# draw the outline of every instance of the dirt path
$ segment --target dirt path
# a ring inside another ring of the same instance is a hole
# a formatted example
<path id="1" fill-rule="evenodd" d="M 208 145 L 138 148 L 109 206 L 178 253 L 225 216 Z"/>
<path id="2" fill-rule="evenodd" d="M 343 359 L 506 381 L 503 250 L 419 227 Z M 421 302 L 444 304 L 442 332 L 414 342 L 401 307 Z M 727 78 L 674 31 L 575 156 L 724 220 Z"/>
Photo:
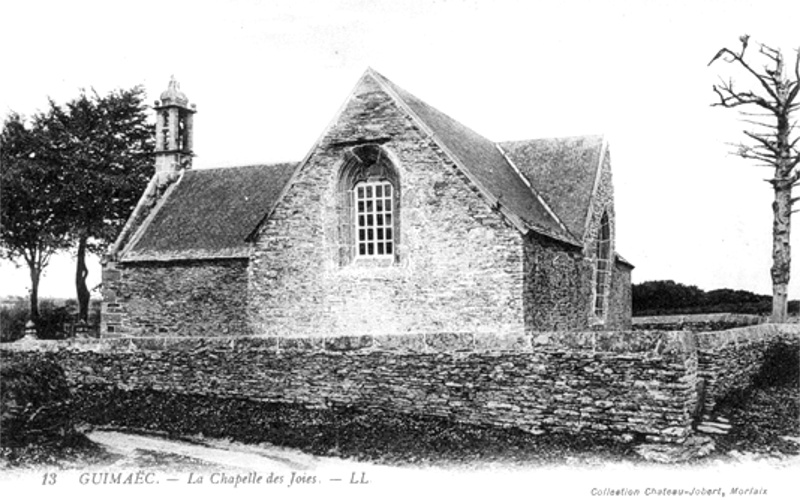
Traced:
<path id="1" fill-rule="evenodd" d="M 182 464 L 182 459 L 188 459 L 199 468 L 215 466 L 244 470 L 291 470 L 300 471 L 311 470 L 321 467 L 352 467 L 356 462 L 333 458 L 315 456 L 295 450 L 266 444 L 258 445 L 246 445 L 223 440 L 205 438 L 201 442 L 179 441 L 158 437 L 112 431 L 95 430 L 88 433 L 87 437 L 98 444 L 102 445 L 111 453 L 123 456 L 116 465 L 121 466 L 131 465 L 140 461 L 142 454 L 159 455 L 163 466 L 169 466 L 170 462 Z"/>

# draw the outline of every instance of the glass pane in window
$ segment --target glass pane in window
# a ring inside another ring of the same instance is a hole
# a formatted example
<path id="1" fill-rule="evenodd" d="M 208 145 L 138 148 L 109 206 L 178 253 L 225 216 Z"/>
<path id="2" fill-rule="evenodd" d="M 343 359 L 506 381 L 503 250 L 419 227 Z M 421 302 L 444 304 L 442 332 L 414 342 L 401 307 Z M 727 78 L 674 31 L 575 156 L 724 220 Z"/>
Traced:
<path id="1" fill-rule="evenodd" d="M 376 224 L 381 226 L 383 225 L 384 217 L 382 214 L 378 214 L 377 216 L 376 214 Z"/>
<path id="2" fill-rule="evenodd" d="M 377 185 L 375 189 L 375 196 L 377 197 L 381 197 L 382 195 L 382 187 L 381 185 Z"/>
<path id="3" fill-rule="evenodd" d="M 364 229 L 360 229 L 359 232 L 359 240 L 362 241 L 365 239 L 365 235 L 366 233 Z"/>
<path id="4" fill-rule="evenodd" d="M 359 246 L 359 255 L 365 255 L 365 245 L 364 243 L 360 243 Z"/>
<path id="5" fill-rule="evenodd" d="M 378 212 L 382 212 L 383 210 L 383 201 L 379 199 L 377 200 L 376 201 L 376 211 Z"/>
<path id="6" fill-rule="evenodd" d="M 386 228 L 386 238 L 387 240 L 391 240 L 392 238 L 392 228 Z"/>
<path id="7" fill-rule="evenodd" d="M 372 186 L 368 186 L 370 185 L 366 186 L 366 190 L 365 191 L 366 197 L 371 198 L 372 196 Z"/>
<path id="8" fill-rule="evenodd" d="M 387 225 L 391 225 L 392 223 L 392 215 L 390 214 L 386 214 L 385 219 L 385 224 Z"/>
<path id="9" fill-rule="evenodd" d="M 363 214 L 365 206 L 363 201 L 359 201 L 358 204 L 358 212 Z"/>
<path id="10" fill-rule="evenodd" d="M 369 255 L 373 255 L 374 253 L 374 247 L 373 243 L 368 243 L 367 246 L 367 254 Z"/>
<path id="11" fill-rule="evenodd" d="M 359 215 L 358 220 L 358 225 L 363 227 L 365 223 L 365 218 L 363 215 Z"/>
<path id="12" fill-rule="evenodd" d="M 372 226 L 374 225 L 373 218 L 374 216 L 370 214 L 368 215 L 367 216 L 367 220 L 366 225 L 371 227 Z"/>
<path id="13" fill-rule="evenodd" d="M 373 229 L 367 229 L 367 240 L 370 241 L 374 240 L 374 234 Z"/>
<path id="14" fill-rule="evenodd" d="M 367 200 L 366 205 L 366 211 L 368 212 L 372 212 L 373 210 L 373 201 L 371 200 Z"/>
<path id="15" fill-rule="evenodd" d="M 363 187 L 359 187 L 358 190 L 358 198 L 363 198 L 364 196 L 364 189 Z"/>
<path id="16" fill-rule="evenodd" d="M 382 243 L 377 243 L 377 254 L 379 255 L 383 255 L 384 253 L 384 244 Z"/>
<path id="17" fill-rule="evenodd" d="M 384 191 L 386 196 L 391 196 L 392 191 L 392 187 L 390 184 L 386 184 L 384 187 Z"/>
<path id="18" fill-rule="evenodd" d="M 391 242 L 387 242 L 385 248 L 386 248 L 386 252 L 387 254 L 391 254 L 392 252 L 392 246 L 393 246 Z"/>
<path id="19" fill-rule="evenodd" d="M 384 238 L 384 230 L 381 228 L 379 228 L 375 231 L 377 231 L 377 239 L 379 240 L 383 240 Z"/>

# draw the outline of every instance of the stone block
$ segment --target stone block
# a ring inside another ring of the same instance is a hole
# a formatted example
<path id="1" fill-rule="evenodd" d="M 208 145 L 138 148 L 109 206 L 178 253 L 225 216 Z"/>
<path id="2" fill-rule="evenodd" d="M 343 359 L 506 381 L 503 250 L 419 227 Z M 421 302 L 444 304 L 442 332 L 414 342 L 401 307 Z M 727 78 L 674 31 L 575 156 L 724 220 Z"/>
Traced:
<path id="1" fill-rule="evenodd" d="M 474 335 L 470 333 L 458 334 L 460 333 L 436 333 L 425 335 L 425 344 L 431 351 L 436 352 L 472 351 L 474 348 Z"/>
<path id="2" fill-rule="evenodd" d="M 483 333 L 474 335 L 474 350 L 479 352 L 482 351 L 500 351 L 523 352 L 531 352 L 531 339 L 530 335 L 519 333 L 521 334 L 508 333 L 510 334 L 494 333 Z"/>
<path id="3" fill-rule="evenodd" d="M 637 353 L 650 352 L 661 340 L 662 334 L 657 332 L 622 331 L 616 332 L 599 331 L 595 333 L 595 349 L 600 352 L 623 353 Z"/>
<path id="4" fill-rule="evenodd" d="M 351 351 L 367 349 L 373 346 L 373 341 L 372 336 L 366 335 L 362 336 L 353 336 L 331 337 L 325 338 L 324 345 L 325 350 L 332 351 Z"/>
<path id="5" fill-rule="evenodd" d="M 298 353 L 305 352 L 309 353 L 321 351 L 323 348 L 323 338 L 319 337 L 278 337 L 278 352 L 289 352 Z"/>
<path id="6" fill-rule="evenodd" d="M 594 332 L 564 331 L 555 331 L 549 333 L 549 345 L 555 347 L 562 347 L 581 350 L 590 350 L 594 349 Z"/>
<path id="7" fill-rule="evenodd" d="M 399 334 L 397 335 L 377 335 L 373 336 L 373 346 L 375 350 L 395 352 L 411 352 L 422 353 L 427 351 L 424 336 L 423 334 Z"/>
<path id="8" fill-rule="evenodd" d="M 153 338 L 145 337 L 139 338 L 133 338 L 129 341 L 139 350 L 162 350 L 166 348 L 166 338 L 151 337 Z"/>
<path id="9" fill-rule="evenodd" d="M 122 320 L 122 315 L 119 313 L 115 313 L 107 312 L 102 315 L 103 321 L 109 324 L 120 324 Z"/>
<path id="10" fill-rule="evenodd" d="M 102 272 L 102 281 L 105 282 L 115 281 L 119 279 L 121 275 L 120 271 L 113 269 L 105 268 Z"/>
<path id="11" fill-rule="evenodd" d="M 245 337 L 238 337 L 233 340 L 233 350 L 238 353 L 245 352 L 277 352 L 278 348 L 278 338 L 273 336 L 249 336 Z"/>
<path id="12" fill-rule="evenodd" d="M 201 338 L 181 337 L 165 338 L 165 348 L 171 351 L 197 351 L 206 347 L 207 343 Z"/>

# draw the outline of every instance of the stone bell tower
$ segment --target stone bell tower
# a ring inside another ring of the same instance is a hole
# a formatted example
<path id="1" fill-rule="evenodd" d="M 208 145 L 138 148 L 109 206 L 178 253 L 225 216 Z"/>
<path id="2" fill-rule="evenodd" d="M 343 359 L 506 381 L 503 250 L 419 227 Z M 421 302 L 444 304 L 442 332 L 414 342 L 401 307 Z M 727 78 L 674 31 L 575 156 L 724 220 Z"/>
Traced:
<path id="1" fill-rule="evenodd" d="M 159 100 L 155 101 L 155 109 L 157 116 L 156 125 L 155 172 L 157 176 L 165 174 L 174 173 L 190 168 L 193 155 L 193 116 L 196 111 L 196 106 L 189 103 L 188 99 L 184 93 L 180 91 L 179 84 L 172 76 L 168 89 L 162 93 Z"/>

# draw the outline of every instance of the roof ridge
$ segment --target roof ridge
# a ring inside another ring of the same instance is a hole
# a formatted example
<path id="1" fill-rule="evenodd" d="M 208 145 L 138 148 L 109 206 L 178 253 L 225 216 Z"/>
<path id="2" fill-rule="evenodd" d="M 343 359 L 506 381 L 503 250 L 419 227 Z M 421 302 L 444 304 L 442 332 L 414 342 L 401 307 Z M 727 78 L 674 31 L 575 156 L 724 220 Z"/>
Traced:
<path id="1" fill-rule="evenodd" d="M 501 206 L 500 202 L 500 198 L 493 195 L 482 185 L 462 163 L 463 163 L 442 141 L 435 132 L 410 106 L 397 91 L 402 90 L 384 76 L 369 68 L 368 72 L 376 81 L 417 123 L 437 144 L 457 166 L 462 173 L 474 184 L 491 205 Z M 523 231 L 525 224 L 521 219 L 514 214 L 505 214 L 518 230 Z M 440 111 L 435 110 L 459 124 L 456 120 Z M 474 134 L 480 135 L 473 131 Z"/>
<path id="2" fill-rule="evenodd" d="M 536 141 L 562 140 L 575 139 L 598 138 L 598 139 L 605 140 L 606 133 L 598 133 L 596 134 L 582 134 L 562 136 L 534 137 L 535 138 L 525 139 L 509 140 L 499 141 L 498 144 L 522 143 Z"/>
<path id="3" fill-rule="evenodd" d="M 511 164 L 501 150 L 497 148 L 497 143 L 487 138 L 393 83 L 388 78 L 369 68 L 367 72 L 415 121 L 449 157 L 459 169 L 479 191 L 490 205 L 497 207 L 510 222 L 519 230 L 524 233 L 531 230 L 560 241 L 580 246 L 569 231 L 564 232 L 562 223 L 556 218 L 545 204 L 541 203 L 541 199 Z M 402 94 L 408 94 L 409 98 L 419 102 L 424 111 L 427 107 L 427 112 L 442 116 L 465 131 L 471 140 L 477 138 L 483 142 L 484 147 L 498 153 L 503 164 L 511 170 L 511 176 L 519 181 L 523 190 L 527 191 L 533 198 L 534 204 L 538 204 L 545 213 L 551 220 L 555 230 L 545 227 L 539 223 L 523 219 L 522 215 L 516 213 L 503 198 L 504 193 L 496 195 L 487 188 L 457 154 L 453 151 L 427 122 L 415 111 L 410 103 L 406 101 Z"/>
<path id="4" fill-rule="evenodd" d="M 208 171 L 232 169 L 257 168 L 286 166 L 292 164 L 297 164 L 299 161 L 283 161 L 281 162 L 261 163 L 241 165 L 221 165 L 190 169 L 186 172 Z"/>
<path id="5" fill-rule="evenodd" d="M 476 131 L 472 128 L 464 124 L 450 115 L 431 105 L 396 84 L 385 76 L 371 68 L 367 68 L 372 76 L 377 76 L 380 84 L 388 85 L 394 96 L 402 102 L 405 103 L 405 101 L 401 95 L 399 95 L 397 91 L 401 91 L 418 100 L 427 107 L 439 114 L 443 116 L 477 136 L 488 143 L 494 145 L 496 143 L 482 134 Z M 411 110 L 415 117 L 424 123 L 424 121 Z"/>

